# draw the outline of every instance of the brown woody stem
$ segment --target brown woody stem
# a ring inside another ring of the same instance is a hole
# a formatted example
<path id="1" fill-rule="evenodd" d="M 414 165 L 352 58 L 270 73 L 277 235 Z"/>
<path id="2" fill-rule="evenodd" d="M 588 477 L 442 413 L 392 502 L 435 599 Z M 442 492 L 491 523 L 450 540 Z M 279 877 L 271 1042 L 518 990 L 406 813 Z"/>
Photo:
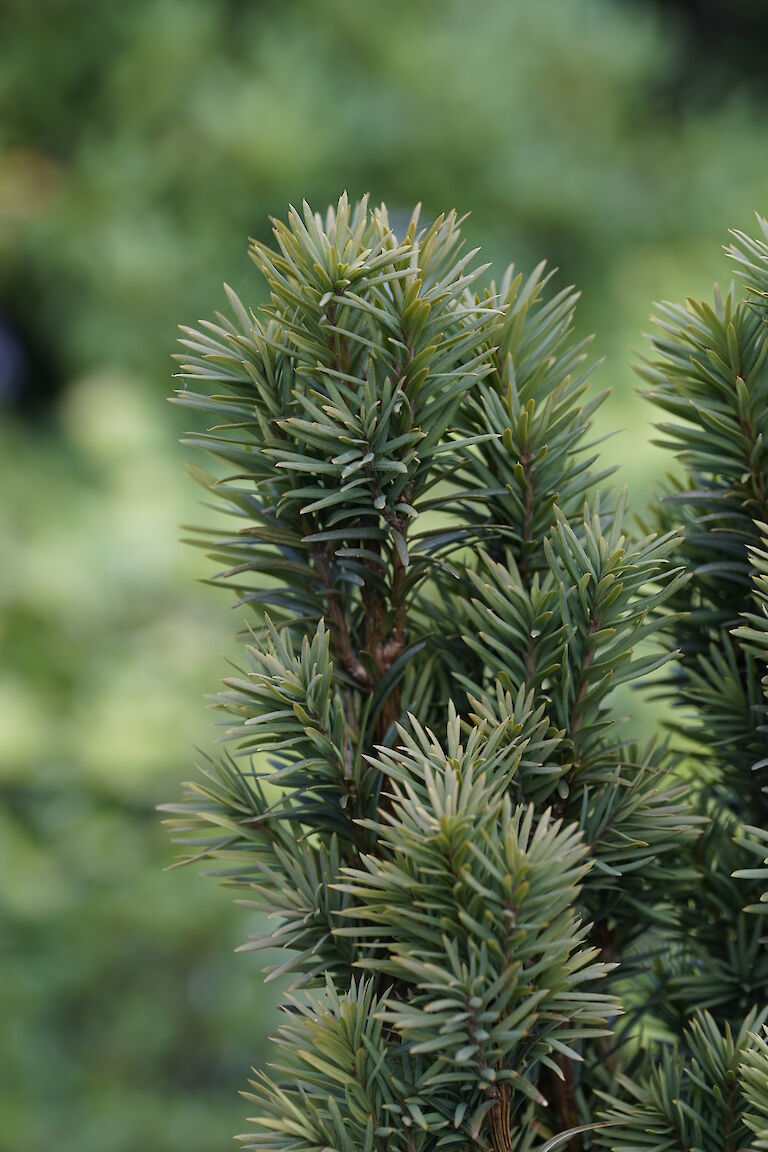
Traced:
<path id="1" fill-rule="evenodd" d="M 510 1134 L 511 1118 L 511 1107 L 509 1097 L 506 1088 L 502 1086 L 498 1090 L 496 1100 L 489 1113 L 489 1124 L 491 1141 L 494 1152 L 512 1152 L 512 1146 Z"/>

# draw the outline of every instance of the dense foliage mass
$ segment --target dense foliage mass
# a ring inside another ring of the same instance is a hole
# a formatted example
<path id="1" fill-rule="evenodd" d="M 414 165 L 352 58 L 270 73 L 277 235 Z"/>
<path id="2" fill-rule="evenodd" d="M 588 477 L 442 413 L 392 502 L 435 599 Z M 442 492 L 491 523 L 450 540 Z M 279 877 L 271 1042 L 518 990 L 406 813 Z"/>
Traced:
<path id="1" fill-rule="evenodd" d="M 760 846 L 765 577 L 763 440 L 768 247 L 741 236 L 735 254 L 749 275 L 747 300 L 663 310 L 654 358 L 645 368 L 654 401 L 678 419 L 663 429 L 685 470 L 658 509 L 656 528 L 641 538 L 623 528 L 623 497 L 600 500 L 590 420 L 602 397 L 588 398 L 588 346 L 571 336 L 576 293 L 554 287 L 543 267 L 478 291 L 475 252 L 464 252 L 454 213 L 421 227 L 418 212 L 398 239 L 384 210 L 342 199 L 324 219 L 305 205 L 274 226 L 275 248 L 254 241 L 250 253 L 268 283 L 270 304 L 256 314 L 229 289 L 229 314 L 184 331 L 179 403 L 214 414 L 215 425 L 189 439 L 227 463 L 226 474 L 196 476 L 233 519 L 196 537 L 224 566 L 217 576 L 253 614 L 245 664 L 212 702 L 224 715 L 226 751 L 208 763 L 170 819 L 191 860 L 209 859 L 271 926 L 248 946 L 282 950 L 268 975 L 291 977 L 276 1070 L 253 1081 L 254 1125 L 247 1147 L 278 1150 L 517 1149 L 601 1146 L 621 1152 L 763 1147 L 768 1137 L 768 1052 L 760 1009 L 767 982 L 761 921 L 745 903 L 758 904 L 762 870 L 734 869 Z M 665 741 L 634 745 L 615 711 L 614 690 L 661 670 L 663 685 L 682 695 L 679 728 L 698 752 L 687 769 Z"/>

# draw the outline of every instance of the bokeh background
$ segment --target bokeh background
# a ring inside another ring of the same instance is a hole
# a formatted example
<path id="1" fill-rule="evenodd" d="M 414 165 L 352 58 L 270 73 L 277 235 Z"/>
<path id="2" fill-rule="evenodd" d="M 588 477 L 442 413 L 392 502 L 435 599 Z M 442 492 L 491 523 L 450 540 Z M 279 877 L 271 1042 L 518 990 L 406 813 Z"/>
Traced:
<path id="1" fill-rule="evenodd" d="M 178 544 L 178 524 L 196 517 L 196 489 L 185 477 L 178 411 L 167 404 L 176 322 L 192 321 L 219 306 L 223 278 L 255 305 L 261 289 L 244 253 L 247 235 L 267 236 L 267 216 L 306 196 L 315 206 L 368 190 L 397 214 L 421 199 L 427 216 L 449 206 L 473 211 L 466 230 L 499 267 L 512 259 L 523 268 L 546 256 L 585 291 L 580 326 L 598 332 L 599 382 L 614 389 L 601 429 L 622 428 L 604 449 L 631 486 L 633 509 L 640 512 L 662 468 L 630 367 L 654 298 L 701 294 L 731 274 L 720 251 L 729 226 L 750 227 L 754 209 L 768 214 L 768 6 L 764 0 L 420 0 L 304 0 L 0 0 L 0 1044 L 0 1152 L 200 1152 L 228 1147 L 248 1111 L 235 1092 L 266 1052 L 275 996 L 262 987 L 257 958 L 231 954 L 252 927 L 226 891 L 186 870 L 164 872 L 174 855 L 153 807 L 175 795 L 213 731 L 201 697 L 223 675 L 238 617 L 200 579 L 208 572 L 203 556 Z"/>

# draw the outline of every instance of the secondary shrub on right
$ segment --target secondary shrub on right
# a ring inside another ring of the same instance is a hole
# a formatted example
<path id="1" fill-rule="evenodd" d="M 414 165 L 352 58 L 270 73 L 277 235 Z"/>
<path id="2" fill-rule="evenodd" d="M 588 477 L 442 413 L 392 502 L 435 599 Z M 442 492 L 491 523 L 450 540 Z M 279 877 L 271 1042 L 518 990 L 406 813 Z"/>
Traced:
<path id="1" fill-rule="evenodd" d="M 598 1143 L 617 1152 L 641 1148 L 650 1152 L 699 1152 L 767 1148 L 768 1053 L 764 1029 L 768 972 L 763 893 L 768 883 L 760 858 L 765 856 L 768 820 L 768 739 L 766 662 L 768 658 L 768 557 L 765 542 L 768 502 L 768 222 L 761 220 L 761 240 L 736 232 L 729 252 L 746 287 L 743 293 L 715 291 L 713 303 L 664 304 L 657 309 L 651 354 L 640 370 L 648 385 L 646 395 L 661 413 L 660 440 L 677 464 L 654 511 L 655 526 L 684 525 L 680 555 L 692 578 L 677 590 L 676 616 L 669 632 L 681 655 L 664 689 L 674 707 L 674 727 L 687 748 L 692 800 L 706 822 L 704 833 L 685 847 L 668 877 L 672 946 L 650 955 L 644 995 L 656 1001 L 658 1018 L 671 1043 L 636 1076 L 613 1085 L 605 1117 L 613 1122 L 596 1136 Z"/>

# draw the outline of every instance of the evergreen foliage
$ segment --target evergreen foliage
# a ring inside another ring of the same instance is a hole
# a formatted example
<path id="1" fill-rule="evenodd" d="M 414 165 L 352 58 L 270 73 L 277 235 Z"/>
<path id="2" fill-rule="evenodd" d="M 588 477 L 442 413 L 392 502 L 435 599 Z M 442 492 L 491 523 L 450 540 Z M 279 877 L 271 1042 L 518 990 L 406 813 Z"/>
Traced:
<path id="1" fill-rule="evenodd" d="M 744 906 L 762 906 L 764 691 L 768 652 L 765 435 L 768 246 L 738 238 L 750 292 L 746 301 L 663 309 L 653 359 L 644 368 L 653 401 L 676 418 L 663 435 L 684 466 L 642 536 L 624 527 L 624 497 L 607 497 L 589 427 L 602 396 L 590 397 L 588 345 L 572 336 L 577 293 L 554 288 L 544 266 L 478 290 L 476 252 L 464 252 L 455 213 L 422 227 L 416 211 L 402 239 L 395 236 L 385 211 L 343 197 L 324 219 L 305 205 L 274 226 L 274 249 L 254 242 L 250 253 L 268 284 L 269 304 L 253 313 L 228 289 L 229 313 L 183 333 L 178 403 L 213 414 L 213 428 L 188 439 L 226 463 L 225 473 L 195 475 L 230 521 L 192 534 L 223 566 L 213 581 L 233 590 L 249 621 L 243 665 L 211 702 L 223 718 L 225 747 L 166 811 L 187 860 L 204 860 L 269 919 L 247 948 L 282 950 L 267 975 L 289 980 L 276 1065 L 253 1081 L 254 1116 L 246 1147 L 284 1152 L 468 1150 L 542 1152 L 558 1147 L 685 1152 L 768 1147 L 768 1063 L 761 1002 L 768 979 L 761 918 Z M 634 743 L 617 713 L 615 690 L 652 678 L 680 698 L 675 727 L 694 751 L 686 762 L 665 739 Z"/>
<path id="2" fill-rule="evenodd" d="M 716 292 L 713 304 L 689 300 L 684 306 L 665 304 L 658 309 L 651 356 L 640 367 L 649 399 L 670 418 L 659 425 L 663 443 L 680 463 L 654 513 L 656 528 L 682 523 L 683 535 L 677 552 L 692 580 L 673 595 L 668 635 L 682 655 L 663 687 L 675 704 L 674 727 L 688 747 L 688 801 L 707 823 L 704 834 L 681 852 L 670 880 L 674 917 L 643 992 L 655 1002 L 668 1044 L 660 1058 L 644 1052 L 645 1071 L 631 1079 L 619 1076 L 606 1115 L 619 1126 L 596 1135 L 597 1144 L 621 1152 L 638 1147 L 650 1149 L 758 1149 L 768 1147 L 768 1071 L 763 1026 L 768 964 L 760 912 L 764 868 L 747 866 L 764 852 L 767 754 L 763 683 L 765 643 L 764 527 L 768 473 L 765 439 L 767 430 L 768 350 L 768 226 L 762 221 L 763 240 L 736 233 L 729 253 L 747 283 L 744 297 Z"/>
<path id="3" fill-rule="evenodd" d="M 763 1149 L 768 1147 L 768 1109 L 765 1104 L 768 1081 L 768 1053 L 763 1022 L 766 1012 L 747 1015 L 736 1036 L 726 1023 L 722 1032 L 708 1012 L 698 1014 L 683 1035 L 686 1057 L 684 1062 L 676 1049 L 667 1049 L 646 1080 L 633 1080 L 624 1075 L 616 1078 L 625 1095 L 623 1100 L 609 1099 L 611 1125 L 596 1131 L 597 1144 L 614 1152 L 632 1152 L 636 1149 L 696 1149 L 705 1152 L 721 1152 L 728 1149 Z"/>

